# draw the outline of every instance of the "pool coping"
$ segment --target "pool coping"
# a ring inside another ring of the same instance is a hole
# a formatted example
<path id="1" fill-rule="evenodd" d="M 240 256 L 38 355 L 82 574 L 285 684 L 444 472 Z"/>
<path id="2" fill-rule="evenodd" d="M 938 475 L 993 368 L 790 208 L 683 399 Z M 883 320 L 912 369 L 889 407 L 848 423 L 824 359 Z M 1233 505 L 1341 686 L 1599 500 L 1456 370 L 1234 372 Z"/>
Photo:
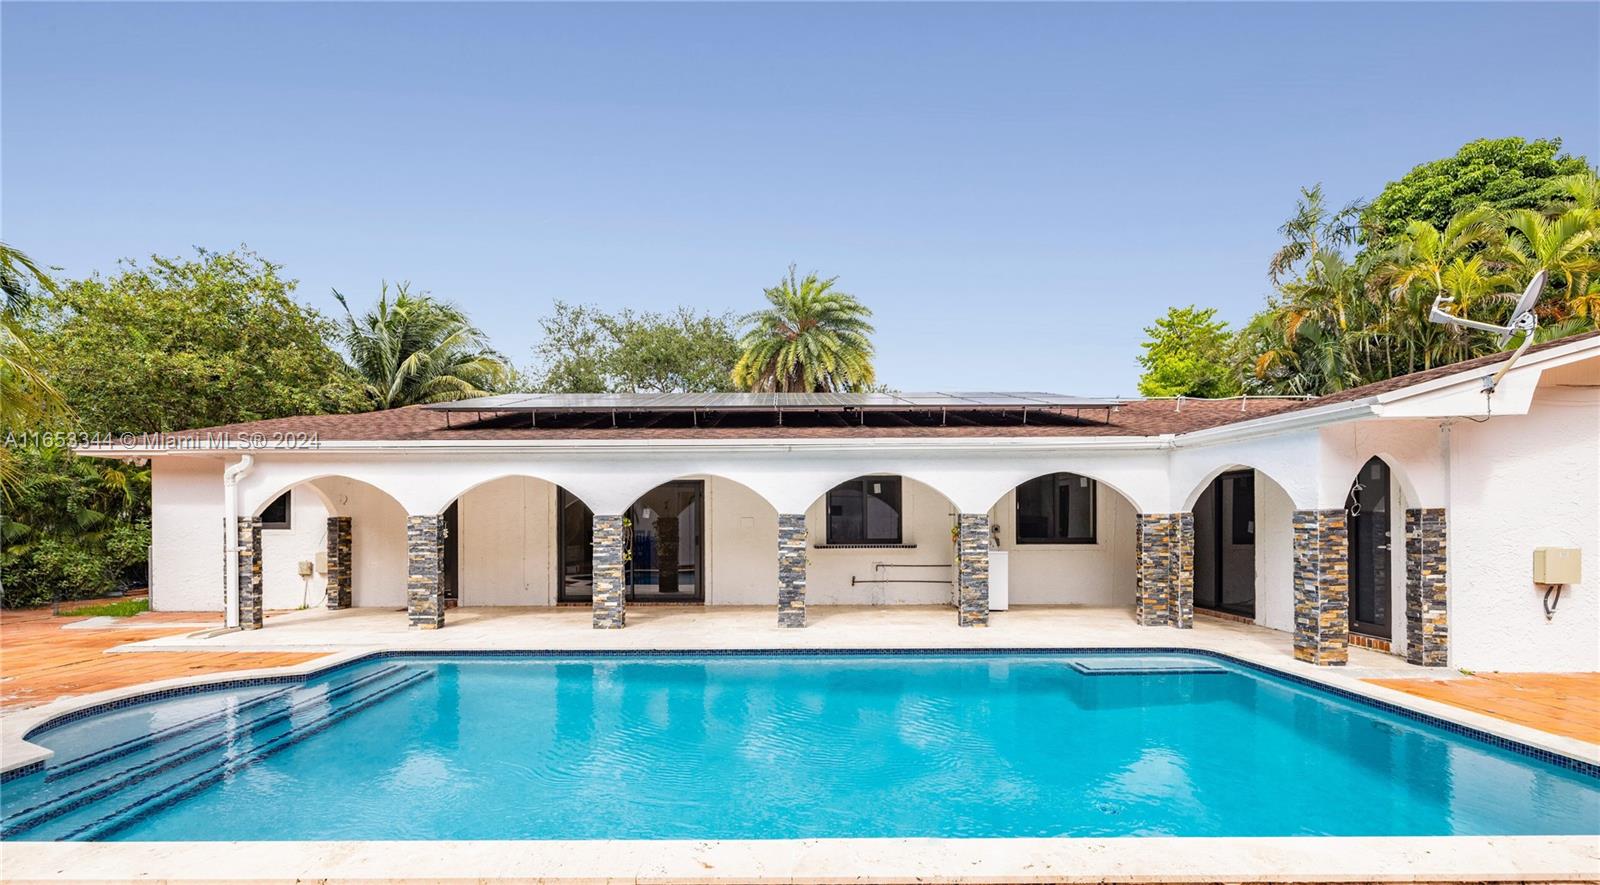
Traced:
<path id="1" fill-rule="evenodd" d="M 548 882 L 686 883 L 993 882 L 1564 882 L 1600 880 L 1600 837 L 1449 837 L 1129 837 L 1115 838 L 715 840 L 344 842 L 243 842 L 7 843 L 2 872 L 6 880 L 103 879 L 400 880 L 482 880 L 502 878 Z"/>

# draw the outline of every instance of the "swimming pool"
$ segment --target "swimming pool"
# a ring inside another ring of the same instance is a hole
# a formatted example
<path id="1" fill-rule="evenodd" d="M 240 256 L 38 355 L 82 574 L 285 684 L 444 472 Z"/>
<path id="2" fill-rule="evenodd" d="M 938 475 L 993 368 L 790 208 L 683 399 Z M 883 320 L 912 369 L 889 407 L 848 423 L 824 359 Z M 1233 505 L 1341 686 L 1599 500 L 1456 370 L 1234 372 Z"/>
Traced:
<path id="1" fill-rule="evenodd" d="M 49 727 L 31 739 L 56 751 L 44 769 L 8 780 L 0 797 L 0 836 L 22 840 L 748 839 L 919 836 L 924 837 L 1600 834 L 1600 778 L 1212 656 L 1189 654 L 963 653 L 392 656 L 364 660 L 297 683 L 271 683 L 186 694 L 122 707 Z"/>

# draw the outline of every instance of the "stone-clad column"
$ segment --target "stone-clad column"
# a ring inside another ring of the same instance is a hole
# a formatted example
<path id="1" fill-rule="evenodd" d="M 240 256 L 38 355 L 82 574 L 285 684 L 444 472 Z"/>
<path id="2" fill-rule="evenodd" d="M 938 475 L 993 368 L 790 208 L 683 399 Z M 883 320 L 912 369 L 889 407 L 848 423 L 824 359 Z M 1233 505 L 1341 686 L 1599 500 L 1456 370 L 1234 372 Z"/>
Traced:
<path id="1" fill-rule="evenodd" d="M 352 607 L 352 521 L 350 517 L 335 516 L 327 518 L 327 548 L 326 552 L 327 568 L 325 592 L 326 608 L 335 611 Z"/>
<path id="2" fill-rule="evenodd" d="M 989 516 L 985 514 L 960 513 L 958 517 L 958 585 L 957 589 L 958 621 L 959 626 L 987 626 L 989 622 L 989 548 L 991 537 Z"/>
<path id="3" fill-rule="evenodd" d="M 1136 621 L 1143 626 L 1165 626 L 1173 623 L 1173 591 L 1176 569 L 1175 556 L 1176 534 L 1171 514 L 1153 513 L 1138 513 L 1136 517 Z"/>
<path id="4" fill-rule="evenodd" d="M 778 620 L 781 627 L 804 627 L 806 620 L 806 591 L 807 545 L 808 535 L 805 514 L 778 514 Z"/>
<path id="5" fill-rule="evenodd" d="M 1181 629 L 1193 628 L 1194 608 L 1194 558 L 1195 536 L 1194 517 L 1192 511 L 1169 514 L 1174 541 L 1170 596 L 1170 617 L 1172 626 Z"/>
<path id="6" fill-rule="evenodd" d="M 436 515 L 410 515 L 407 520 L 407 532 L 409 563 L 407 594 L 409 623 L 412 628 L 437 629 L 444 626 L 444 605 L 442 597 L 443 533 L 444 519 Z"/>
<path id="7" fill-rule="evenodd" d="M 624 519 L 623 515 L 605 515 L 595 514 L 593 518 L 592 588 L 593 626 L 597 629 L 621 628 L 625 626 Z"/>
<path id="8" fill-rule="evenodd" d="M 238 522 L 237 552 L 239 567 L 238 603 L 240 628 L 247 630 L 260 629 L 263 625 L 262 522 L 259 518 L 239 517 Z"/>
<path id="9" fill-rule="evenodd" d="M 1348 516 L 1342 508 L 1321 510 L 1298 510 L 1293 513 L 1295 658 L 1318 665 L 1345 665 L 1348 660 L 1349 627 Z"/>
<path id="10" fill-rule="evenodd" d="M 1447 551 L 1446 536 L 1447 527 L 1446 512 L 1442 507 L 1406 510 L 1406 659 L 1414 665 L 1446 667 L 1449 659 Z"/>

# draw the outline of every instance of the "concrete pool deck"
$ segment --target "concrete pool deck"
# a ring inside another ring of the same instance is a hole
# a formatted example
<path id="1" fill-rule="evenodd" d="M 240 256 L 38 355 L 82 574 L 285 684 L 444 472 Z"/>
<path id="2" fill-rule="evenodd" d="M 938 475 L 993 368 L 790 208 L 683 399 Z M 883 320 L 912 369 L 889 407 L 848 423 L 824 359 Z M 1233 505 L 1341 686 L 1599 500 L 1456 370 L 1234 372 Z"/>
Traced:
<path id="1" fill-rule="evenodd" d="M 5 843 L 0 872 L 7 879 L 434 879 L 533 878 L 550 881 L 759 882 L 914 881 L 1600 881 L 1600 837 L 976 839 L 893 839 L 764 841 L 136 843 Z M 780 628 L 772 608 L 636 607 L 630 608 L 625 630 L 593 630 L 587 608 L 451 609 L 443 631 L 410 630 L 404 612 L 384 609 L 310 610 L 272 615 L 262 631 L 196 631 L 147 639 L 111 649 L 114 656 L 164 652 L 321 653 L 288 667 L 186 677 L 95 693 L 0 715 L 0 765 L 9 769 L 43 759 L 49 752 L 20 740 L 29 728 L 74 710 L 166 688 L 231 681 L 265 674 L 313 673 L 376 651 L 838 649 L 1177 648 L 1213 651 L 1600 765 L 1600 745 L 1544 732 L 1373 684 L 1366 679 L 1465 678 L 1453 671 L 1415 667 L 1392 655 L 1354 648 L 1346 668 L 1319 668 L 1293 660 L 1288 634 L 1246 624 L 1198 618 L 1194 630 L 1137 626 L 1126 608 L 1020 608 L 995 615 L 989 628 L 959 628 L 949 607 L 812 608 L 805 630 Z"/>

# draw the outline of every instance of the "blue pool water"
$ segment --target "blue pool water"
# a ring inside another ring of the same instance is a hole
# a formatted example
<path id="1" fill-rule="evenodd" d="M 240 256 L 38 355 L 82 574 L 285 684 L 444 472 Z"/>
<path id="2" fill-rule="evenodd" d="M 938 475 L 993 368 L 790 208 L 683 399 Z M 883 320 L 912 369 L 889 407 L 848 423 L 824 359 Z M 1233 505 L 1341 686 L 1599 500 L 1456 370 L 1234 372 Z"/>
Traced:
<path id="1" fill-rule="evenodd" d="M 58 726 L 34 738 L 57 752 L 44 770 L 5 782 L 0 800 L 0 834 L 9 839 L 207 840 L 704 838 L 1555 834 L 1600 834 L 1600 780 L 1281 679 L 1203 656 L 1049 654 L 558 656 L 389 658 L 355 664 L 301 683 L 207 692 L 140 704 Z"/>

